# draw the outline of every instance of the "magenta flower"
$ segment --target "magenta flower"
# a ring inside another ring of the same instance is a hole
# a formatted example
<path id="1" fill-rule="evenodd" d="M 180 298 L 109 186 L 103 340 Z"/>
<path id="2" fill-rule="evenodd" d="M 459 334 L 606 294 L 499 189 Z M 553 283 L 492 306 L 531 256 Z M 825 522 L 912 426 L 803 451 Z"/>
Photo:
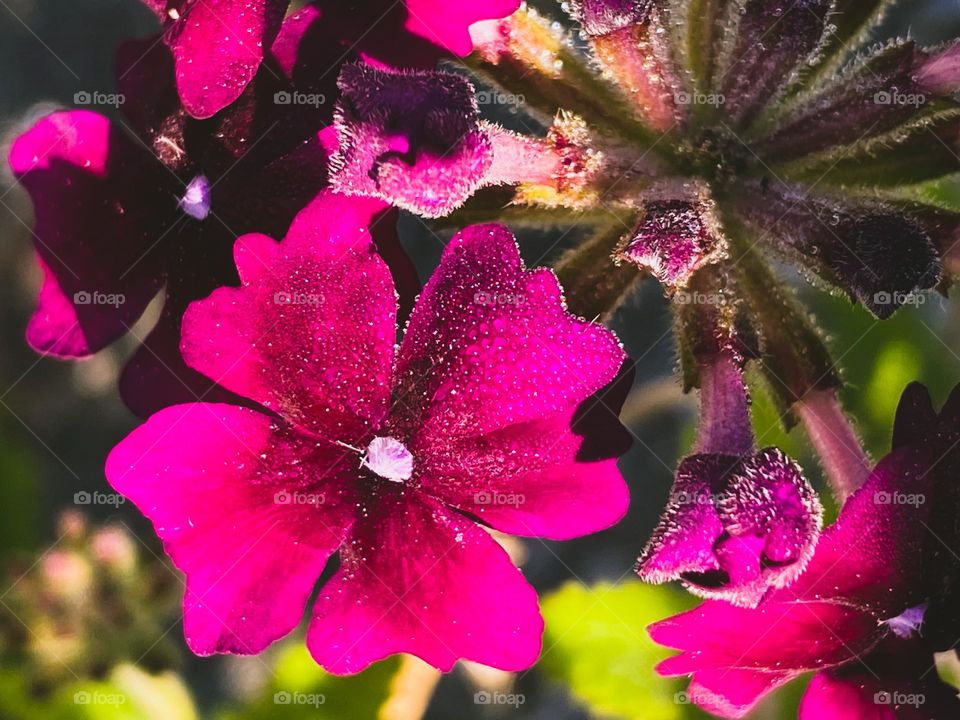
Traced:
<path id="1" fill-rule="evenodd" d="M 306 41 L 315 18 L 306 10 L 289 18 L 272 46 L 269 63 L 237 104 L 206 123 L 190 118 L 177 100 L 172 57 L 165 47 L 147 40 L 128 43 L 119 51 L 118 72 L 126 121 L 113 122 L 91 111 L 58 112 L 43 118 L 14 142 L 8 159 L 16 176 L 32 196 L 36 216 L 35 243 L 44 276 L 39 305 L 29 325 L 26 339 L 37 351 L 63 358 L 86 357 L 127 333 L 159 290 L 165 287 L 166 301 L 161 319 L 124 371 L 120 390 L 131 409 L 144 416 L 167 404 L 190 401 L 213 391 L 210 381 L 183 364 L 178 348 L 181 316 L 189 303 L 222 285 L 238 282 L 229 251 L 237 234 L 254 231 L 283 234 L 294 215 L 326 185 L 329 135 L 321 132 L 332 117 L 331 105 L 302 103 L 283 102 L 295 93 L 312 93 L 316 88 L 298 80 L 322 72 Z M 390 217 L 374 225 L 383 251 L 401 267 L 402 260 Z M 400 289 L 411 296 L 418 281 L 409 266 Z M 369 202 L 371 217 L 387 208 L 379 202 Z"/>
<path id="2" fill-rule="evenodd" d="M 756 606 L 771 589 L 788 585 L 804 571 L 814 552 L 822 524 L 822 507 L 816 492 L 804 477 L 799 466 L 778 449 L 773 447 L 755 451 L 749 416 L 747 393 L 738 363 L 727 353 L 720 353 L 701 363 L 701 423 L 695 452 L 680 462 L 667 508 L 638 562 L 638 575 L 647 582 L 661 583 L 679 579 L 689 591 L 707 598 L 717 598 L 748 607 Z"/>
<path id="3" fill-rule="evenodd" d="M 807 569 L 792 585 L 772 592 L 754 610 L 709 600 L 697 608 L 651 626 L 650 633 L 656 642 L 684 651 L 658 666 L 662 675 L 692 675 L 690 699 L 720 717 L 741 718 L 769 691 L 807 672 L 817 672 L 800 706 L 800 720 L 871 720 L 894 717 L 915 720 L 958 717 L 960 707 L 956 691 L 939 679 L 932 654 L 950 649 L 960 633 L 960 563 L 953 551 L 960 539 L 956 518 L 960 512 L 960 451 L 960 389 L 955 390 L 938 416 L 925 389 L 915 383 L 904 392 L 896 419 L 892 452 L 877 464 L 866 483 L 847 500 L 837 521 L 824 532 Z"/>
<path id="4" fill-rule="evenodd" d="M 339 571 L 320 589 L 306 643 L 319 663 L 334 673 L 353 673 L 392 653 L 410 652 L 447 671 L 459 657 L 514 671 L 530 666 L 538 656 L 542 626 L 535 593 L 478 521 L 507 533 L 565 539 L 607 528 L 625 513 L 629 496 L 605 440 L 622 437 L 597 419 L 595 394 L 615 378 L 625 356 L 612 332 L 566 313 L 557 279 L 547 270 L 525 271 L 511 233 L 501 226 L 472 226 L 454 237 L 414 309 L 398 349 L 396 297 L 389 271 L 370 241 L 364 204 L 326 192 L 298 216 L 282 243 L 257 234 L 241 237 L 234 248 L 241 288 L 222 288 L 190 307 L 184 319 L 182 349 L 187 363 L 255 406 L 198 403 L 176 406 L 158 412 L 114 449 L 107 462 L 107 479 L 149 516 L 174 563 L 186 573 L 185 635 L 195 653 L 256 653 L 295 628 L 330 556 L 339 549 Z M 602 413 L 615 420 L 619 405 Z"/>
<path id="5" fill-rule="evenodd" d="M 184 106 L 196 118 L 209 118 L 236 100 L 253 79 L 280 31 L 290 0 L 143 0 L 166 27 L 165 39 L 173 54 L 176 66 L 176 84 Z M 520 0 L 487 0 L 462 4 L 423 0 L 356 2 L 321 1 L 309 4 L 306 11 L 318 17 L 318 25 L 310 40 L 320 46 L 317 51 L 330 53 L 330 66 L 336 66 L 346 56 L 362 57 L 371 61 L 399 67 L 432 65 L 444 52 L 466 55 L 472 48 L 468 31 L 469 25 L 479 20 L 505 17 L 517 9 Z M 321 67 L 320 73 L 326 74 L 330 67 Z"/>

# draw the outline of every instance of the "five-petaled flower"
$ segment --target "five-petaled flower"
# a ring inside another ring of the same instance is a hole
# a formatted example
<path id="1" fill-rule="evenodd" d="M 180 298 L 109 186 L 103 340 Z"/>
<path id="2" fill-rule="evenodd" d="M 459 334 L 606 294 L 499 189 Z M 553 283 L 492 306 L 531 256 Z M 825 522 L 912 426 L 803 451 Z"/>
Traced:
<path id="1" fill-rule="evenodd" d="M 629 496 L 613 457 L 624 439 L 612 412 L 595 396 L 616 378 L 625 356 L 612 332 L 567 313 L 556 278 L 548 269 L 525 271 L 513 237 L 503 226 L 472 226 L 455 236 L 417 302 L 398 348 L 396 299 L 390 273 L 369 239 L 362 203 L 326 192 L 300 214 L 281 243 L 259 234 L 241 237 L 234 248 L 241 288 L 223 288 L 191 306 L 185 315 L 182 348 L 187 363 L 245 399 L 250 406 L 196 403 L 162 409 L 114 449 L 107 462 L 107 480 L 150 517 L 171 558 L 186 573 L 185 635 L 194 652 L 256 653 L 295 627 L 330 555 L 339 549 L 340 569 L 320 590 L 306 640 L 315 660 L 334 673 L 356 672 L 391 653 L 410 652 L 447 671 L 459 657 L 514 671 L 530 666 L 538 656 L 542 626 L 535 592 L 477 520 L 503 532 L 562 540 L 609 527 L 625 513 Z M 522 304 L 476 302 L 483 295 L 525 298 Z M 315 303 L 276 302 L 277 294 L 315 296 Z M 514 502 L 489 502 L 508 495 Z"/>
<path id="2" fill-rule="evenodd" d="M 939 679 L 932 654 L 952 649 L 960 632 L 960 564 L 954 550 L 960 541 L 960 483 L 960 387 L 954 391 L 938 415 L 925 388 L 915 383 L 906 389 L 896 416 L 892 451 L 877 464 L 866 483 L 847 500 L 836 522 L 824 531 L 807 569 L 792 585 L 773 591 L 754 609 L 711 600 L 690 611 L 650 626 L 650 634 L 657 642 L 684 652 L 661 663 L 658 669 L 664 675 L 693 675 L 689 696 L 714 714 L 730 718 L 743 717 L 764 694 L 806 672 L 816 672 L 800 706 L 800 720 L 946 719 L 960 715 L 956 690 Z"/>

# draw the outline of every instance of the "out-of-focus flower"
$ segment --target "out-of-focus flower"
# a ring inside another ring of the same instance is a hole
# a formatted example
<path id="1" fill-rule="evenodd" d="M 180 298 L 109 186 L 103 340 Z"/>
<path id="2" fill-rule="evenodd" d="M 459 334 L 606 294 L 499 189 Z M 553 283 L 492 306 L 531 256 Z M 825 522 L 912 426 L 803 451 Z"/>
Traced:
<path id="1" fill-rule="evenodd" d="M 70 511 L 59 518 L 59 542 L 37 557 L 18 558 L 8 570 L 18 580 L 5 592 L 0 620 L 0 659 L 20 667 L 23 678 L 39 691 L 81 679 L 100 679 L 114 664 L 136 657 L 146 667 L 168 667 L 179 659 L 175 645 L 163 636 L 176 616 L 176 598 L 180 584 L 173 569 L 165 563 L 142 557 L 131 534 L 122 526 L 89 527 L 83 515 Z"/>
<path id="2" fill-rule="evenodd" d="M 892 451 L 875 466 L 867 482 L 848 499 L 835 523 L 824 531 L 806 571 L 791 585 L 768 594 L 755 609 L 711 600 L 688 612 L 653 625 L 649 632 L 658 643 L 684 651 L 659 665 L 661 674 L 694 676 L 688 692 L 691 700 L 721 717 L 743 717 L 764 694 L 806 672 L 817 672 L 801 703 L 800 720 L 903 718 L 911 720 L 956 717 L 960 708 L 955 689 L 938 679 L 933 653 L 951 650 L 960 632 L 960 564 L 953 550 L 959 541 L 957 517 L 960 512 L 960 388 L 954 391 L 938 415 L 925 388 L 915 384 L 906 389 L 896 417 Z"/>
<path id="3" fill-rule="evenodd" d="M 261 235 L 244 235 L 234 247 L 241 288 L 223 288 L 191 306 L 184 319 L 183 354 L 190 365 L 259 407 L 196 403 L 169 408 L 156 414 L 113 450 L 107 462 L 107 478 L 151 519 L 174 563 L 186 573 L 185 635 L 196 653 L 256 653 L 294 628 L 331 554 L 339 550 L 340 570 L 321 588 L 306 637 L 310 652 L 332 673 L 353 673 L 394 652 L 410 652 L 447 671 L 459 657 L 514 671 L 532 665 L 539 651 L 542 626 L 534 591 L 478 521 L 505 532 L 564 540 L 608 527 L 624 514 L 629 496 L 612 457 L 623 449 L 615 401 L 612 412 L 595 396 L 617 376 L 625 355 L 610 331 L 566 313 L 557 280 L 549 270 L 525 270 L 513 237 L 501 226 L 473 226 L 456 235 L 417 302 L 398 349 L 394 282 L 370 240 L 365 202 L 326 192 L 299 215 L 281 244 Z"/>

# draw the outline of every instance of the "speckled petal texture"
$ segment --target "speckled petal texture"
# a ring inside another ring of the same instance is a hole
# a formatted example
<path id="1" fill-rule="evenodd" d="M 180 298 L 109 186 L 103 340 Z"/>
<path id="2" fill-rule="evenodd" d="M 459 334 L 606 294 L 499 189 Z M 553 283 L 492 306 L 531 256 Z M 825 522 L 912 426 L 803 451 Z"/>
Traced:
<path id="1" fill-rule="evenodd" d="M 396 298 L 389 270 L 377 254 L 368 229 L 371 201 L 346 199 L 326 192 L 298 216 L 282 244 L 259 234 L 239 238 L 234 252 L 243 287 L 217 289 L 210 298 L 192 305 L 184 316 L 182 350 L 187 363 L 243 397 L 251 398 L 306 429 L 347 442 L 357 442 L 387 414 L 396 326 Z"/>
<path id="2" fill-rule="evenodd" d="M 115 448 L 107 460 L 106 475 L 113 487 L 128 497 L 152 522 L 174 564 L 186 574 L 187 588 L 184 600 L 184 629 L 188 644 L 198 655 L 219 652 L 253 654 L 290 632 L 302 618 L 307 600 L 330 554 L 339 546 L 352 522 L 357 493 L 349 478 L 355 463 L 334 445 L 317 445 L 308 438 L 279 426 L 265 414 L 228 405 L 198 403 L 171 407 L 156 414 Z"/>
<path id="3" fill-rule="evenodd" d="M 313 657 L 329 671 L 340 674 L 359 672 L 371 663 L 396 652 L 410 652 L 448 672 L 459 657 L 507 670 L 520 670 L 530 666 L 539 654 L 543 622 L 539 614 L 536 593 L 510 561 L 505 551 L 478 525 L 422 494 L 387 489 L 367 501 L 364 514 L 354 529 L 351 543 L 341 551 L 341 570 L 320 590 L 306 640 Z"/>
<path id="4" fill-rule="evenodd" d="M 614 335 L 600 325 L 573 317 L 563 310 L 560 287 L 553 273 L 545 269 L 525 271 L 514 237 L 501 225 L 477 225 L 458 232 L 447 246 L 441 263 L 425 287 L 412 316 L 401 347 L 398 365 L 398 386 L 410 427 L 417 427 L 415 447 L 430 454 L 455 438 L 481 436 L 512 425 L 570 410 L 613 379 L 626 357 Z"/>
<path id="5" fill-rule="evenodd" d="M 289 0 L 186 0 L 179 11 L 179 18 L 169 29 L 167 39 L 175 58 L 177 84 L 183 104 L 192 115 L 199 118 L 210 117 L 238 98 L 257 71 L 266 51 L 279 31 Z"/>

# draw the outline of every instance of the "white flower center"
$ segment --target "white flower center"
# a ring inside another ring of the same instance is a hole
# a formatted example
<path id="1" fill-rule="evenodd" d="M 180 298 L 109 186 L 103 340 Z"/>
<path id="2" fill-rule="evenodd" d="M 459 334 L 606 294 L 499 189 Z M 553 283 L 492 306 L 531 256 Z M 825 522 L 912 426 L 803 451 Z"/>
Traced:
<path id="1" fill-rule="evenodd" d="M 404 444 L 392 437 L 376 437 L 369 444 L 362 458 L 362 464 L 381 477 L 396 482 L 402 482 L 412 477 L 414 464 L 413 456 Z"/>
<path id="2" fill-rule="evenodd" d="M 201 174 L 193 178 L 187 186 L 184 194 L 179 203 L 180 208 L 188 215 L 198 220 L 203 220 L 210 214 L 211 200 L 211 186 L 207 177 Z"/>

